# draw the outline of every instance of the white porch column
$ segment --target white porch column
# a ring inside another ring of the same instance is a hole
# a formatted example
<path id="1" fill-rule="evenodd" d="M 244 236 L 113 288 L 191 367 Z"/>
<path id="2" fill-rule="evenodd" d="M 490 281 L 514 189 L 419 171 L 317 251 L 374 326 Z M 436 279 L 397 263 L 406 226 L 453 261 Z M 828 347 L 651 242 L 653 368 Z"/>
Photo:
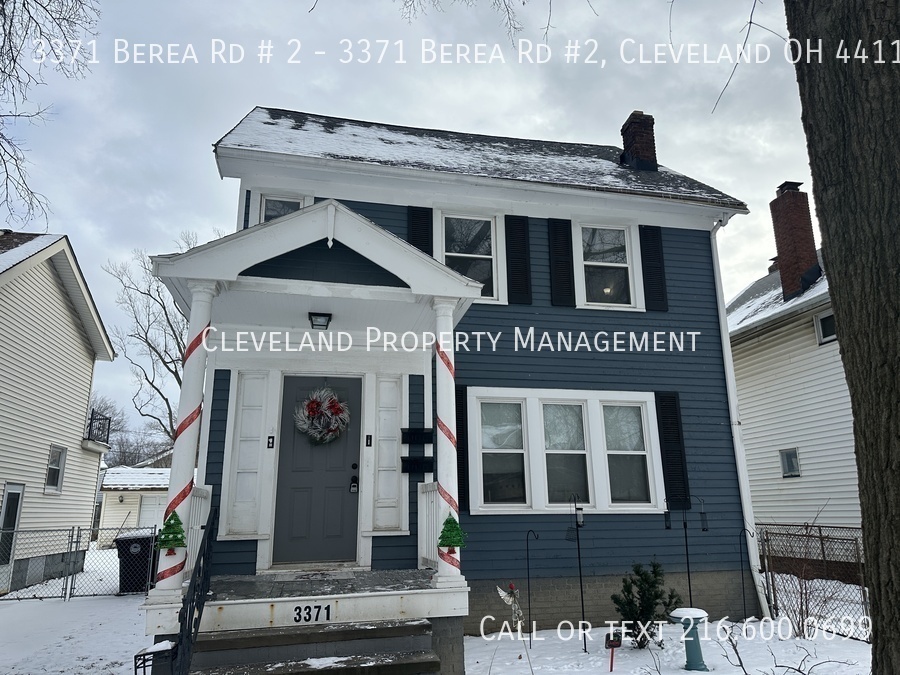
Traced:
<path id="1" fill-rule="evenodd" d="M 438 337 L 436 348 L 436 404 L 438 433 L 436 438 L 437 450 L 437 478 L 440 501 L 440 528 L 449 514 L 459 520 L 457 460 L 455 380 L 454 360 L 453 315 L 457 301 L 447 298 L 435 298 L 433 304 L 436 315 L 436 330 Z M 458 547 L 454 553 L 438 547 L 439 564 L 435 581 L 436 586 L 447 586 L 465 584 L 460 568 L 460 551 Z"/>
<path id="2" fill-rule="evenodd" d="M 192 293 L 192 299 L 188 333 L 189 341 L 184 353 L 182 383 L 178 408 L 176 435 L 172 459 L 164 522 L 173 511 L 177 513 L 186 529 L 190 521 L 190 494 L 192 489 L 200 432 L 200 424 L 207 354 L 202 342 L 210 325 L 212 300 L 217 293 L 217 283 L 213 281 L 190 281 L 189 286 Z M 178 548 L 170 555 L 166 549 L 160 550 L 156 587 L 158 595 L 176 592 L 180 595 L 186 561 L 187 548 Z"/>

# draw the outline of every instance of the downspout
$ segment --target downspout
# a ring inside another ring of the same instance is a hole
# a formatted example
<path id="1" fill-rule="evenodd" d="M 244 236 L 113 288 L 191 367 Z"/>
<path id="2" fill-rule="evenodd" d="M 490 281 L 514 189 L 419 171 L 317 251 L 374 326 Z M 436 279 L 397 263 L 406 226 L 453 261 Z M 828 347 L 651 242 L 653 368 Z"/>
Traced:
<path id="1" fill-rule="evenodd" d="M 765 595 L 764 585 L 760 576 L 760 564 L 758 543 L 750 533 L 755 530 L 755 520 L 752 508 L 749 477 L 740 426 L 736 382 L 726 312 L 717 245 L 716 233 L 726 224 L 733 214 L 723 213 L 722 218 L 716 223 L 711 232 L 711 244 L 721 340 L 731 429 L 745 532 L 746 545 L 752 577 L 761 610 L 764 617 L 771 618 Z"/>

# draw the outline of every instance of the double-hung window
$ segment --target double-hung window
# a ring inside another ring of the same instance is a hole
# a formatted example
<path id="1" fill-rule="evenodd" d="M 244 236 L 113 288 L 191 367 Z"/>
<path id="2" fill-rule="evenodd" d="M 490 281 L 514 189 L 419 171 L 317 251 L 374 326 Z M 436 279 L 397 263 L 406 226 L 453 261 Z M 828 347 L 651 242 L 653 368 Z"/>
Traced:
<path id="1" fill-rule="evenodd" d="M 484 214 L 473 215 L 457 214 L 435 210 L 436 241 L 441 242 L 437 251 L 443 263 L 460 274 L 483 284 L 482 291 L 482 299 L 506 302 L 505 285 L 503 281 L 505 274 L 504 247 L 503 242 L 504 229 L 501 216 Z"/>
<path id="2" fill-rule="evenodd" d="M 664 510 L 664 488 L 653 392 L 611 392 L 576 390 L 473 388 L 468 389 L 470 507 L 473 514 L 565 511 L 574 498 L 590 512 L 654 512 Z"/>
<path id="3" fill-rule="evenodd" d="M 640 248 L 637 226 L 617 226 L 574 223 L 573 239 L 576 289 L 576 301 L 578 306 L 612 309 L 643 309 L 644 301 L 640 270 Z"/>
<path id="4" fill-rule="evenodd" d="M 53 492 L 57 492 L 61 491 L 66 453 L 66 449 L 59 446 L 51 445 L 45 484 L 45 490 Z"/>

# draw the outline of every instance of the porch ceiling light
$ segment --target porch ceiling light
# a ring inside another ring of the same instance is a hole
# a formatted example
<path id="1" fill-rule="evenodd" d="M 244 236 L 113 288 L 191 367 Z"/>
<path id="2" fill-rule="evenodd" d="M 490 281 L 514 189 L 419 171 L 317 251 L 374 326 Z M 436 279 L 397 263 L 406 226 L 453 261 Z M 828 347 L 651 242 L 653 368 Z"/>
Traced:
<path id="1" fill-rule="evenodd" d="M 329 313 L 323 313 L 309 312 L 309 318 L 310 324 L 313 329 L 323 330 L 327 330 L 333 315 Z"/>

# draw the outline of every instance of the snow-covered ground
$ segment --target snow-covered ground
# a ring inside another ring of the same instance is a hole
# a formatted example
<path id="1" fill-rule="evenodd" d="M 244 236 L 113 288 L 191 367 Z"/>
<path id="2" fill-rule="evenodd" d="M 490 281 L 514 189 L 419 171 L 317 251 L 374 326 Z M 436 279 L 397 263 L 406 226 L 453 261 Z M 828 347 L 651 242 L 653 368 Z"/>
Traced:
<path id="1" fill-rule="evenodd" d="M 130 675 L 133 671 L 133 655 L 153 643 L 151 638 L 144 635 L 144 615 L 139 609 L 145 597 L 132 596 L 87 598 L 10 601 L 0 601 L 0 673 L 14 675 L 64 674 L 69 675 Z"/>
<path id="2" fill-rule="evenodd" d="M 127 675 L 133 672 L 133 655 L 153 642 L 144 633 L 144 620 L 139 608 L 143 601 L 141 596 L 118 597 L 76 598 L 66 602 L 57 600 L 0 601 L 0 673 L 12 675 Z M 582 652 L 582 642 L 577 638 L 562 640 L 555 631 L 539 631 L 530 651 L 522 642 L 510 640 L 508 634 L 502 639 L 485 640 L 479 637 L 467 637 L 465 644 L 467 671 L 468 675 L 518 675 L 530 673 L 529 660 L 534 673 L 606 673 L 609 669 L 609 652 L 603 648 L 602 632 L 596 632 L 594 642 L 588 641 L 588 655 Z M 851 663 L 824 665 L 814 670 L 815 675 L 865 675 L 870 672 L 870 646 L 862 642 L 819 634 L 815 640 L 758 639 L 760 623 L 750 622 L 745 630 L 758 636 L 753 639 L 741 638 L 738 647 L 748 673 L 771 672 L 781 675 L 783 668 L 775 669 L 771 649 L 780 664 L 796 667 L 806 655 L 804 648 L 816 656 L 807 660 L 807 666 L 824 660 L 837 660 Z M 684 645 L 677 640 L 678 631 L 673 627 L 665 634 L 667 645 L 665 649 L 636 650 L 626 645 L 616 651 L 614 672 L 632 675 L 681 675 L 685 659 Z M 728 663 L 715 637 L 715 624 L 710 624 L 709 639 L 701 642 L 705 661 L 713 673 L 742 675 L 741 669 Z"/>
<path id="3" fill-rule="evenodd" d="M 536 633 L 532 649 L 527 649 L 527 634 L 523 642 L 489 635 L 490 641 L 479 637 L 466 638 L 465 652 L 467 675 L 516 675 L 533 673 L 609 673 L 610 652 L 604 648 L 603 636 L 606 632 L 595 629 L 594 641 L 588 641 L 588 653 L 583 653 L 583 641 L 576 635 L 568 640 L 560 638 L 556 631 L 540 631 Z M 804 673 L 814 664 L 830 660 L 843 662 L 821 665 L 812 672 L 816 675 L 868 675 L 871 668 L 871 649 L 867 643 L 820 633 L 815 640 L 780 640 L 776 635 L 769 639 L 759 639 L 760 623 L 736 624 L 734 630 L 738 635 L 745 631 L 737 642 L 737 647 L 747 673 L 754 675 L 762 673 L 781 675 L 786 671 L 774 665 L 797 667 L 806 658 Z M 678 638 L 679 629 L 666 626 L 664 650 L 654 646 L 644 650 L 632 649 L 625 640 L 622 648 L 615 650 L 614 672 L 632 675 L 683 675 L 686 658 L 684 644 Z M 733 651 L 715 636 L 716 623 L 711 623 L 705 640 L 701 633 L 701 647 L 705 663 L 711 672 L 743 675 Z M 568 626 L 562 630 L 562 638 L 568 637 Z M 724 654 L 727 647 L 731 664 Z M 765 638 L 772 626 L 767 624 Z"/>

